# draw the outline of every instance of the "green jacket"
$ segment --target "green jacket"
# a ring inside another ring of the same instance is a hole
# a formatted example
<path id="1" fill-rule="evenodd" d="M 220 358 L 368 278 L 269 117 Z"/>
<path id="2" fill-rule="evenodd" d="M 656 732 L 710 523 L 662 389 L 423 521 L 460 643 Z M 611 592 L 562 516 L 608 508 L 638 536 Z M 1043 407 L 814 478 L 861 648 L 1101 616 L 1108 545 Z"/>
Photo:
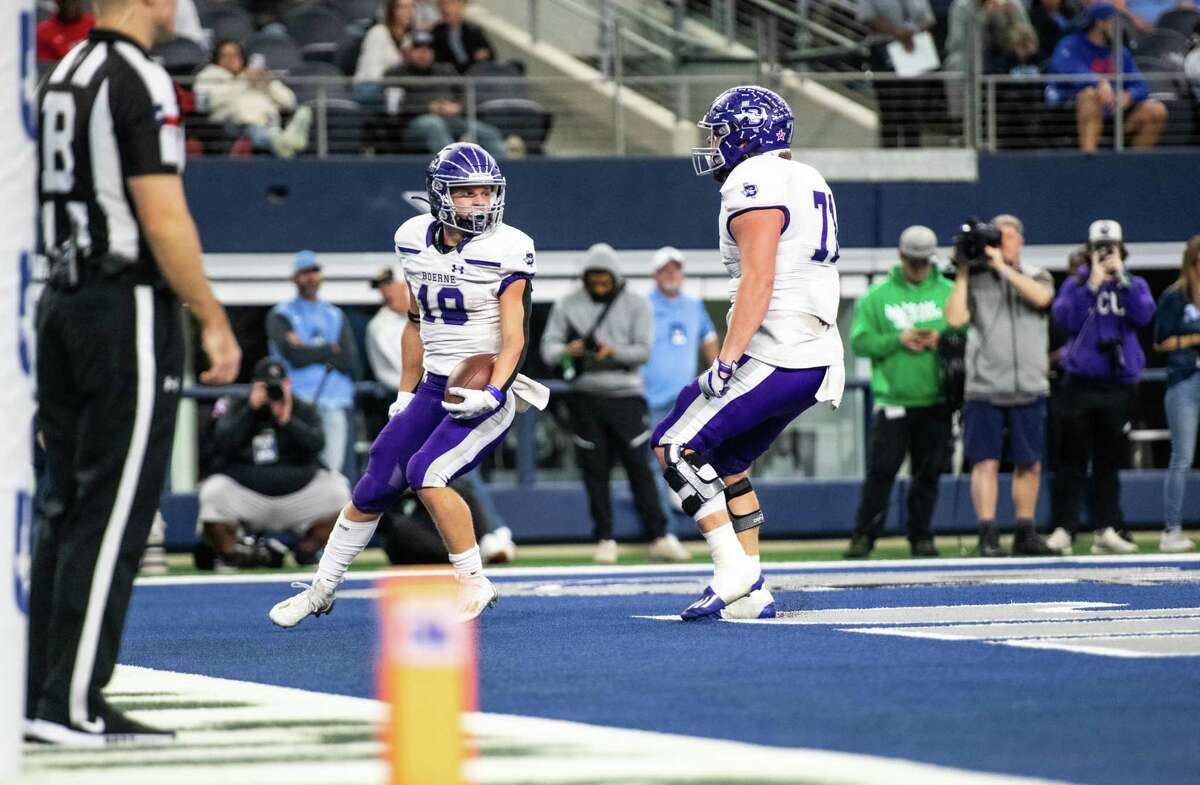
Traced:
<path id="1" fill-rule="evenodd" d="M 883 405 L 910 407 L 930 406 L 944 402 L 940 361 L 936 350 L 914 352 L 901 345 L 900 336 L 905 328 L 947 330 L 943 308 L 952 288 L 952 282 L 934 268 L 921 284 L 914 285 L 905 278 L 901 266 L 897 264 L 886 279 L 874 285 L 856 304 L 850 342 L 855 355 L 870 358 L 872 365 L 871 388 L 877 402 Z"/>

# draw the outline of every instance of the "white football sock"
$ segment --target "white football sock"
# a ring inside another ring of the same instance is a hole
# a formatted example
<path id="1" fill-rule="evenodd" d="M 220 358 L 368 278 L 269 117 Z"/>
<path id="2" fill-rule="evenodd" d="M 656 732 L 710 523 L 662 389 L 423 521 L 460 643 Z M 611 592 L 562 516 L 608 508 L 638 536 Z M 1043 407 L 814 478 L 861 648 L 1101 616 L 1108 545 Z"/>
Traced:
<path id="1" fill-rule="evenodd" d="M 757 574 L 755 565 L 745 553 L 731 523 L 727 523 L 703 534 L 712 552 L 714 571 L 711 586 L 715 594 L 727 601 L 729 597 L 739 595 L 745 591 L 747 581 L 753 581 Z"/>
<path id="2" fill-rule="evenodd" d="M 477 579 L 483 575 L 482 559 L 479 547 L 476 545 L 466 551 L 458 554 L 449 554 L 449 560 L 454 569 L 456 576 L 461 580 Z"/>
<path id="3" fill-rule="evenodd" d="M 317 570 L 317 576 L 329 589 L 336 589 L 351 563 L 366 546 L 375 532 L 379 521 L 378 517 L 368 522 L 357 522 L 349 520 L 343 510 L 330 534 Z"/>

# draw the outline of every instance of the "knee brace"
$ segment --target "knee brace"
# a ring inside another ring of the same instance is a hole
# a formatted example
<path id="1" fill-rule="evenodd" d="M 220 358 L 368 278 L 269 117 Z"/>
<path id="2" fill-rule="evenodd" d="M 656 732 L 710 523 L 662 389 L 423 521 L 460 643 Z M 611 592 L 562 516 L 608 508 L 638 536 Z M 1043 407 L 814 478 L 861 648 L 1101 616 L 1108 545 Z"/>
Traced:
<path id="1" fill-rule="evenodd" d="M 668 444 L 665 448 L 665 465 L 663 475 L 669 487 L 679 496 L 684 513 L 694 517 L 709 502 L 718 498 L 724 488 L 724 484 L 712 466 L 695 453 L 684 454 L 682 445 Z"/>
<path id="2" fill-rule="evenodd" d="M 761 526 L 765 522 L 765 517 L 761 509 L 756 509 L 749 513 L 741 515 L 729 511 L 730 516 L 735 532 L 747 531 Z M 753 492 L 753 488 L 748 478 L 744 478 L 724 489 L 726 504 L 736 498 Z"/>

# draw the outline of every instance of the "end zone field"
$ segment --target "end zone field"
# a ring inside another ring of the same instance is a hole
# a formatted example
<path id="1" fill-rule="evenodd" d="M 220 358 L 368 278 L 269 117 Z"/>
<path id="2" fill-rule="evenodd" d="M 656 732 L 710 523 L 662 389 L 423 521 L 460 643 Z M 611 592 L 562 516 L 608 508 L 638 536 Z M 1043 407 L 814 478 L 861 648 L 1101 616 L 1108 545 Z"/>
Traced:
<path id="1" fill-rule="evenodd" d="M 481 711 L 464 719 L 480 751 L 467 770 L 477 783 L 647 783 L 968 783 L 1054 781 L 1101 783 L 1194 782 L 1200 763 L 1194 724 L 1200 711 L 1200 556 L 1144 556 L 1096 558 L 770 563 L 767 578 L 784 613 L 775 621 L 684 624 L 675 615 L 704 586 L 707 565 L 495 569 L 502 601 L 480 621 Z M 265 611 L 288 592 L 291 575 L 179 576 L 138 582 L 112 698 L 140 720 L 182 729 L 173 747 L 75 751 L 28 747 L 22 785 L 242 783 L 257 785 L 383 783 L 376 729 L 382 707 L 372 699 L 377 632 L 372 579 L 386 573 L 355 573 L 343 587 L 335 612 L 286 632 L 269 625 Z"/>

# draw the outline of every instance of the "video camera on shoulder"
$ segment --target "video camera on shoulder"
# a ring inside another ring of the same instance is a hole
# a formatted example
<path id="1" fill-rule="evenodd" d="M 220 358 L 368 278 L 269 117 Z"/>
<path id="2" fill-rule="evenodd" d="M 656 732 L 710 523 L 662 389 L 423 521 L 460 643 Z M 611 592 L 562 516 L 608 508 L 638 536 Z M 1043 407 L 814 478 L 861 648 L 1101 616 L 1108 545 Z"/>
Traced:
<path id="1" fill-rule="evenodd" d="M 965 265 L 969 273 L 973 274 L 986 271 L 989 267 L 985 249 L 991 247 L 999 247 L 1001 243 L 1001 232 L 994 223 L 981 221 L 972 216 L 961 226 L 961 232 L 954 237 L 954 252 L 951 260 L 956 268 Z"/>

